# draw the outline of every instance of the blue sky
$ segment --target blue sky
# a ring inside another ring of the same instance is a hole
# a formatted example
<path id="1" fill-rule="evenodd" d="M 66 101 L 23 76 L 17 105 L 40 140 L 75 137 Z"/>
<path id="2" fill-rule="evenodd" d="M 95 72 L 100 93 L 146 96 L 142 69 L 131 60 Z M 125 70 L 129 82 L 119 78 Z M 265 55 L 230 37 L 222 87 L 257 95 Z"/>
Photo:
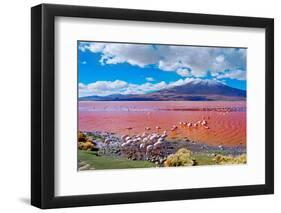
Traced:
<path id="1" fill-rule="evenodd" d="M 242 48 L 221 48 L 207 47 L 185 46 L 162 45 L 140 44 L 112 43 L 92 42 L 78 42 L 78 67 L 79 89 L 79 97 L 93 95 L 128 94 L 142 94 L 171 87 L 184 84 L 195 79 L 210 79 L 219 81 L 229 86 L 245 90 L 246 86 L 246 49 Z"/>

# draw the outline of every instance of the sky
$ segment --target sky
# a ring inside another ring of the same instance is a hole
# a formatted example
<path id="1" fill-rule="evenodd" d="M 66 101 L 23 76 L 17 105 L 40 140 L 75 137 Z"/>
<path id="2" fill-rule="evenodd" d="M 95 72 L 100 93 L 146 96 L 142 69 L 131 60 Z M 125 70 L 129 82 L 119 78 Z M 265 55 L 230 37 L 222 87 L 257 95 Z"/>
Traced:
<path id="1" fill-rule="evenodd" d="M 184 84 L 195 79 L 210 80 L 214 80 L 235 88 L 246 90 L 246 63 L 247 49 L 243 48 L 229 48 L 213 47 L 191 46 L 184 46 L 149 44 L 94 42 L 79 41 L 77 46 L 78 50 L 78 67 L 79 97 L 96 95 L 103 96 L 115 94 L 143 94 Z"/>

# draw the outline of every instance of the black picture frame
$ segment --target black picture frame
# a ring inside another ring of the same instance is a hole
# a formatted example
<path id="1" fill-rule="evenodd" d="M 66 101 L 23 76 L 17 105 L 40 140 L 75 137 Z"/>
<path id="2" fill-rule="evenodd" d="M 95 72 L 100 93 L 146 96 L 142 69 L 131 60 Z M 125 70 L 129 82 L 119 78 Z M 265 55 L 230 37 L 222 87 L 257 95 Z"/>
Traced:
<path id="1" fill-rule="evenodd" d="M 122 9 L 95 7 L 42 4 L 31 8 L 31 113 L 31 204 L 37 207 L 45 209 L 52 208 L 114 204 L 148 202 L 205 198 L 216 198 L 220 197 L 270 194 L 274 193 L 274 20 L 270 18 L 264 18 L 233 16 L 215 15 L 157 11 Z M 224 26 L 231 26 L 257 28 L 264 28 L 266 33 L 265 63 L 265 68 L 266 76 L 265 80 L 266 90 L 266 134 L 264 139 L 265 143 L 265 184 L 257 185 L 235 186 L 230 186 L 209 188 L 187 189 L 156 191 L 105 194 L 70 196 L 65 196 L 57 197 L 54 195 L 55 185 L 54 135 L 55 129 L 55 107 L 54 62 L 55 58 L 54 49 L 54 25 L 55 17 L 68 17 L 93 18 L 119 20 L 124 20 L 154 22 L 192 24 Z"/>

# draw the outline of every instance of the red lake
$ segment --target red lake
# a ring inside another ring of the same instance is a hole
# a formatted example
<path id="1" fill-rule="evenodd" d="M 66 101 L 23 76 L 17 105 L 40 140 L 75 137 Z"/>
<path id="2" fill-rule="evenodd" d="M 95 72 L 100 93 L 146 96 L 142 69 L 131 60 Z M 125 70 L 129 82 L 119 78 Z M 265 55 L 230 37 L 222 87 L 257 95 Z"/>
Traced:
<path id="1" fill-rule="evenodd" d="M 127 101 L 79 101 L 79 111 L 78 116 L 79 130 L 84 131 L 103 131 L 115 133 L 120 135 L 127 134 L 140 134 L 144 132 L 157 132 L 161 133 L 166 129 L 170 138 L 177 140 L 188 139 L 212 145 L 220 145 L 233 146 L 246 144 L 246 101 L 139 101 L 135 102 Z M 207 126 L 193 126 L 189 128 L 181 123 L 190 123 L 194 124 L 199 121 L 207 121 Z M 176 126 L 173 131 L 171 129 Z"/>

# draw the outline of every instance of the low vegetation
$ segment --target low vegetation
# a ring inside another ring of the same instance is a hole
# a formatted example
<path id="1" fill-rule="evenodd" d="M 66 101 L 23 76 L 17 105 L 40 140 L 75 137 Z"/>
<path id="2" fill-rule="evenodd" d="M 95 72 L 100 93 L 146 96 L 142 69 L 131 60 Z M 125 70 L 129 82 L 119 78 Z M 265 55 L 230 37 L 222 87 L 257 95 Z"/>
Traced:
<path id="1" fill-rule="evenodd" d="M 80 150 L 85 150 L 90 151 L 94 150 L 95 146 L 92 142 L 88 141 L 84 142 L 79 142 L 78 147 Z"/>
<path id="2" fill-rule="evenodd" d="M 246 154 L 241 154 L 243 155 L 235 156 L 230 156 L 220 155 L 216 155 L 213 160 L 214 160 L 215 163 L 220 165 L 225 164 L 246 164 L 247 161 Z"/>
<path id="3" fill-rule="evenodd" d="M 78 134 L 78 142 L 86 142 L 87 138 L 85 134 L 83 132 L 79 131 Z"/>
<path id="4" fill-rule="evenodd" d="M 95 150 L 96 147 L 92 140 L 90 140 L 89 136 L 84 134 L 83 132 L 79 131 L 78 134 L 78 149 L 80 150 L 84 150 L 91 151 Z"/>
<path id="5" fill-rule="evenodd" d="M 91 138 L 93 140 L 99 140 L 104 141 L 105 139 L 105 138 L 99 135 L 94 134 L 90 132 L 87 133 L 87 138 Z"/>
<path id="6" fill-rule="evenodd" d="M 187 166 L 191 166 L 196 165 L 196 163 L 195 159 L 192 158 L 192 153 L 191 151 L 184 148 L 180 148 L 175 154 L 172 154 L 168 156 L 166 161 L 164 162 L 164 166 L 167 167 Z"/>

